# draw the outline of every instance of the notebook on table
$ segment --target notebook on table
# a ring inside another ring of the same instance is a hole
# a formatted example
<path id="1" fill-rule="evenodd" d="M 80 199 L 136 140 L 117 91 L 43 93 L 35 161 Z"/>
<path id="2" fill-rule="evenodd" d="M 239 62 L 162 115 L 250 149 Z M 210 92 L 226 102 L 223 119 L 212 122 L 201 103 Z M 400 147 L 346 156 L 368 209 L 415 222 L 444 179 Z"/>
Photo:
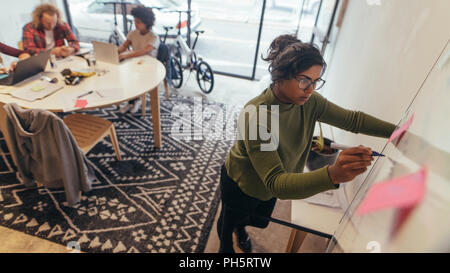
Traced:
<path id="1" fill-rule="evenodd" d="M 36 81 L 26 86 L 16 90 L 10 93 L 11 96 L 24 100 L 32 102 L 36 100 L 45 98 L 46 97 L 63 88 L 63 86 L 58 84 L 51 83 L 46 81 Z"/>

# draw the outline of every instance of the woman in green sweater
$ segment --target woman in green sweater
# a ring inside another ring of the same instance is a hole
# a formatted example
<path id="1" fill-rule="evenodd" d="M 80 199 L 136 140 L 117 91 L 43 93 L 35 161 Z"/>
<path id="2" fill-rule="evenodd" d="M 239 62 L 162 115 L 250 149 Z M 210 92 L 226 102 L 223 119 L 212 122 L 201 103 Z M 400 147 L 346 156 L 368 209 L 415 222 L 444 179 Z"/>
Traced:
<path id="1" fill-rule="evenodd" d="M 394 125 L 358 111 L 346 110 L 330 102 L 314 91 L 322 87 L 325 82 L 321 78 L 327 65 L 317 48 L 301 41 L 290 35 L 283 35 L 276 38 L 270 45 L 269 54 L 265 60 L 270 63 L 269 70 L 271 74 L 272 84 L 258 96 L 246 104 L 244 111 L 250 106 L 257 111 L 247 111 L 248 116 L 243 126 L 245 132 L 236 142 L 228 154 L 225 163 L 222 167 L 220 184 L 221 190 L 222 207 L 217 225 L 217 229 L 220 240 L 220 252 L 233 252 L 232 232 L 237 232 L 238 246 L 245 252 L 251 252 L 251 241 L 245 230 L 246 225 L 265 228 L 269 222 L 253 216 L 258 215 L 270 218 L 277 199 L 303 199 L 324 191 L 338 188 L 340 183 L 351 181 L 358 175 L 365 172 L 373 159 L 371 149 L 366 147 L 360 146 L 344 150 L 340 153 L 335 164 L 307 173 L 302 173 L 311 147 L 315 123 L 319 121 L 356 133 L 361 133 L 373 136 L 388 138 L 396 128 Z M 258 129 L 266 131 L 271 136 L 270 141 L 259 136 L 254 139 L 248 135 L 254 124 Z M 278 122 L 278 127 L 274 133 L 268 129 L 273 122 Z M 265 149 L 266 145 L 275 139 L 276 144 L 274 149 Z M 268 121 L 259 120 L 264 109 Z"/>

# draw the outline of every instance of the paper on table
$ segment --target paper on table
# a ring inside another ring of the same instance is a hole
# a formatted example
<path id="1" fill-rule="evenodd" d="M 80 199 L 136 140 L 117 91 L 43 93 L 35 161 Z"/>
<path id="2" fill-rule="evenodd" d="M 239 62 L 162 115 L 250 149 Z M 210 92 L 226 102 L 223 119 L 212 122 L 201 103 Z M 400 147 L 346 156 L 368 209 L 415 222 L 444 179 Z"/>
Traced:
<path id="1" fill-rule="evenodd" d="M 107 102 L 122 99 L 124 96 L 122 88 L 110 88 L 108 89 L 103 89 L 93 90 L 94 92 L 81 98 L 77 97 L 81 94 L 73 94 L 69 95 L 61 96 L 61 100 L 63 111 L 66 112 L 74 110 L 81 108 L 88 107 L 92 105 L 98 104 L 102 102 Z M 80 99 L 86 100 L 87 103 L 81 107 L 75 103 Z"/>
<path id="2" fill-rule="evenodd" d="M 340 204 L 336 194 L 337 194 L 335 190 L 331 190 L 333 191 L 328 191 L 320 193 L 308 198 L 304 199 L 306 202 L 318 205 L 320 205 L 338 208 L 336 207 L 341 207 L 341 204 Z"/>
<path id="3" fill-rule="evenodd" d="M 9 94 L 15 97 L 21 99 L 32 102 L 33 101 L 40 99 L 42 99 L 63 88 L 63 85 L 53 84 L 45 81 L 41 81 L 39 80 L 25 87 L 15 90 Z"/>
<path id="4" fill-rule="evenodd" d="M 404 124 L 398 129 L 393 132 L 388 141 L 388 143 L 391 142 L 398 137 L 407 131 L 412 123 L 414 117 L 414 113 L 413 113 L 407 122 Z"/>
<path id="5" fill-rule="evenodd" d="M 86 107 L 86 106 L 88 103 L 88 101 L 84 99 L 78 99 L 75 103 L 74 107 L 78 108 L 82 108 Z"/>
<path id="6" fill-rule="evenodd" d="M 94 100 L 95 100 L 94 96 L 98 96 L 94 91 L 93 93 L 86 95 L 81 98 L 77 97 L 81 94 L 74 94 L 61 96 L 61 102 L 63 107 L 62 108 L 64 112 L 72 111 L 77 109 L 84 108 Z"/>
<path id="7" fill-rule="evenodd" d="M 91 101 L 93 102 L 95 102 L 108 101 L 114 99 L 120 99 L 124 97 L 124 93 L 122 88 L 104 88 L 102 89 L 94 90 L 96 94 L 96 96 L 92 97 L 95 99 Z"/>
<path id="8" fill-rule="evenodd" d="M 390 208 L 410 208 L 415 206 L 423 198 L 425 191 L 425 186 L 427 170 L 425 167 L 415 173 L 376 184 L 370 189 L 365 198 L 356 211 L 357 215 L 361 216 L 365 214 L 379 210 Z"/>
<path id="9" fill-rule="evenodd" d="M 0 94 L 10 94 L 11 89 L 10 86 L 1 86 L 0 84 Z"/>

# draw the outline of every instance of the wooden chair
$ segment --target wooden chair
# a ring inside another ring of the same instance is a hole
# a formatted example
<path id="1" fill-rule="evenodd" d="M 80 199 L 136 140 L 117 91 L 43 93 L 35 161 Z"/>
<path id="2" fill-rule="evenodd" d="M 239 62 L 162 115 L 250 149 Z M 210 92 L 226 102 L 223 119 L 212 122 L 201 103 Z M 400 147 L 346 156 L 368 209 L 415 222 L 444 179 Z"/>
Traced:
<path id="1" fill-rule="evenodd" d="M 168 87 L 168 83 L 166 79 L 164 79 L 165 95 L 166 99 L 169 100 L 170 100 Z"/>
<path id="2" fill-rule="evenodd" d="M 103 118 L 98 117 L 90 115 L 77 113 L 66 116 L 63 120 L 76 139 L 77 143 L 85 154 L 89 152 L 96 144 L 106 136 L 109 135 L 118 160 L 121 160 L 120 150 L 114 126 L 111 122 Z"/>
<path id="3" fill-rule="evenodd" d="M 0 130 L 2 133 L 9 152 L 9 153 L 6 153 L 2 150 L 0 150 L 2 154 L 6 155 L 10 154 L 14 165 L 17 166 L 17 163 L 15 159 L 10 153 L 10 151 L 12 151 L 12 148 L 7 140 L 9 139 L 9 134 L 7 130 L 6 129 L 6 116 L 7 116 L 6 112 L 3 107 L 4 105 L 4 103 L 0 102 Z M 37 187 L 41 187 L 43 186 L 41 183 L 37 182 L 36 183 Z"/>
<path id="4" fill-rule="evenodd" d="M 6 111 L 3 109 L 4 103 L 0 102 L 0 130 L 2 133 L 6 143 L 8 150 L 10 151 L 12 150 L 10 144 L 7 140 L 9 137 L 8 131 L 6 129 Z M 11 157 L 15 166 L 16 165 L 18 164 L 15 162 L 15 158 L 11 156 Z M 2 150 L 0 150 L 2 153 L 3 155 L 4 151 Z M 6 156 L 9 153 L 5 153 Z"/>
<path id="5" fill-rule="evenodd" d="M 106 136 L 109 135 L 113 144 L 117 159 L 121 160 L 120 151 L 114 125 L 109 121 L 103 118 L 98 117 L 85 114 L 72 114 L 65 117 L 63 120 L 71 132 L 77 142 L 78 145 L 82 150 L 84 154 L 88 153 L 96 144 Z M 0 131 L 2 132 L 9 151 L 13 150 L 7 140 L 9 135 L 6 129 L 6 112 L 3 107 L 4 103 L 0 102 Z M 37 187 L 42 187 L 42 183 L 36 182 Z M 14 157 L 11 156 L 13 163 L 17 166 Z"/>
<path id="6" fill-rule="evenodd" d="M 83 114 L 72 114 L 65 117 L 63 120 L 75 138 L 77 143 L 85 154 L 89 152 L 98 142 L 108 135 L 110 136 L 117 159 L 121 160 L 120 150 L 114 126 L 110 121 L 99 117 Z M 7 139 L 6 120 L 6 113 L 2 106 L 5 104 L 0 102 L 0 129 L 5 137 L 5 141 L 9 150 L 11 150 L 10 145 L 6 140 Z"/>

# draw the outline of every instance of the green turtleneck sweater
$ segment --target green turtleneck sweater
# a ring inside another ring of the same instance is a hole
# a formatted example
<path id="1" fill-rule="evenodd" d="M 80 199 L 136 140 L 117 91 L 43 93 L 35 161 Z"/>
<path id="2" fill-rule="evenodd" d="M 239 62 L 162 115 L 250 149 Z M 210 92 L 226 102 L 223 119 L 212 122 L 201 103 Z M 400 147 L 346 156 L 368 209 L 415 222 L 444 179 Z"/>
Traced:
<path id="1" fill-rule="evenodd" d="M 276 98 L 269 87 L 262 94 L 248 102 L 245 107 L 252 105 L 256 107 L 256 112 L 248 111 L 248 119 L 243 127 L 247 133 L 238 138 L 228 154 L 225 163 L 228 175 L 235 181 L 243 192 L 252 197 L 262 200 L 268 200 L 274 197 L 282 199 L 300 199 L 309 197 L 323 191 L 338 188 L 332 182 L 328 174 L 327 166 L 308 173 L 302 173 L 311 148 L 314 129 L 317 120 L 351 132 L 387 138 L 392 134 L 397 126 L 358 111 L 350 111 L 342 108 L 328 101 L 318 93 L 314 92 L 307 102 L 301 106 L 283 103 Z M 249 137 L 249 122 L 253 121 L 275 139 L 279 138 L 278 145 L 273 147 L 272 151 L 262 151 L 261 147 L 272 141 L 267 136 Z M 272 125 L 271 120 L 271 114 L 278 118 L 279 124 L 279 135 L 275 136 L 270 130 Z M 267 105 L 267 122 L 260 122 L 259 117 L 260 105 Z M 278 105 L 279 118 L 275 111 L 271 111 L 270 105 Z"/>

